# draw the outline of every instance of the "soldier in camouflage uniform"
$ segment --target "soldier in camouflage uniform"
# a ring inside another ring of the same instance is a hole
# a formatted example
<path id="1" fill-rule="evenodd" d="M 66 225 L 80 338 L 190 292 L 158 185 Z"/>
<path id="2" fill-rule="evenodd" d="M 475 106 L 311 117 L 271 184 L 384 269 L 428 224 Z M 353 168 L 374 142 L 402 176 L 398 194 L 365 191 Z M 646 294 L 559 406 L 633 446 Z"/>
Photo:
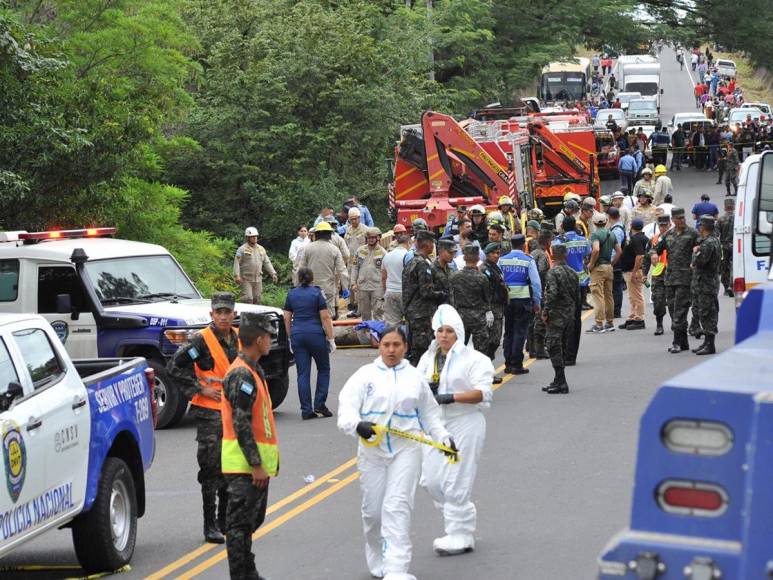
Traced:
<path id="1" fill-rule="evenodd" d="M 248 312 L 241 315 L 240 335 L 241 347 L 239 354 L 232 364 L 223 382 L 223 412 L 222 471 L 228 484 L 229 499 L 226 524 L 226 543 L 230 577 L 234 579 L 265 580 L 257 571 L 252 550 L 252 535 L 265 520 L 268 496 L 269 478 L 278 475 L 279 461 L 278 441 L 267 382 L 258 361 L 270 352 L 272 339 L 276 331 L 268 315 Z"/>
<path id="2" fill-rule="evenodd" d="M 719 304 L 718 300 L 720 265 L 722 252 L 719 238 L 714 235 L 715 223 L 713 216 L 704 215 L 699 218 L 700 242 L 693 253 L 691 265 L 693 272 L 693 278 L 692 283 L 695 290 L 696 304 L 700 320 L 704 343 L 693 351 L 696 355 L 706 355 L 715 353 L 715 337 L 718 331 L 718 320 Z"/>
<path id="3" fill-rule="evenodd" d="M 438 304 L 449 303 L 450 291 L 440 279 L 440 275 L 428 258 L 434 250 L 434 236 L 431 232 L 419 231 L 416 236 L 417 249 L 413 258 L 404 268 L 402 278 L 402 297 L 404 311 L 410 334 L 410 351 L 409 360 L 415 367 L 435 337 L 430 323 Z"/>
<path id="4" fill-rule="evenodd" d="M 451 239 L 443 239 L 438 241 L 437 246 L 437 256 L 432 264 L 437 279 L 436 283 L 439 289 L 448 294 L 448 302 L 450 305 L 452 298 L 452 292 L 450 279 L 456 268 L 454 261 L 458 248 L 456 243 Z"/>
<path id="5" fill-rule="evenodd" d="M 547 273 L 551 267 L 551 260 L 550 255 L 553 236 L 553 231 L 546 229 L 541 229 L 534 246 L 535 239 L 530 242 L 530 254 L 535 260 L 543 289 L 545 286 Z M 541 317 L 534 317 L 529 331 L 528 340 L 529 348 L 527 349 L 531 358 L 543 359 L 548 358 L 545 348 L 546 332 L 546 326 Z"/>
<path id="6" fill-rule="evenodd" d="M 659 336 L 664 334 L 663 319 L 667 311 L 667 305 L 665 279 L 665 268 L 667 264 L 667 252 L 665 251 L 660 255 L 654 250 L 659 240 L 671 227 L 671 221 L 669 215 L 662 215 L 657 218 L 658 222 L 658 233 L 652 238 L 649 252 L 651 268 L 651 294 L 653 305 L 653 313 L 656 318 L 656 328 L 654 335 Z M 662 266 L 658 265 L 662 262 Z"/>
<path id="7" fill-rule="evenodd" d="M 574 316 L 580 297 L 579 278 L 576 272 L 566 264 L 567 248 L 564 244 L 557 244 L 552 246 L 554 264 L 546 274 L 546 281 L 541 318 L 547 327 L 546 340 L 548 350 L 555 375 L 552 383 L 542 389 L 549 394 L 567 394 L 569 390 L 565 375 L 565 350 L 574 326 Z"/>
<path id="8" fill-rule="evenodd" d="M 737 195 L 738 183 L 738 173 L 740 162 L 738 151 L 733 147 L 731 143 L 727 143 L 726 146 L 727 152 L 725 180 L 726 192 L 728 196 Z M 731 184 L 733 187 L 733 193 L 730 192 Z"/>
<path id="9" fill-rule="evenodd" d="M 196 420 L 197 460 L 199 466 L 198 479 L 202 492 L 205 542 L 221 544 L 225 542 L 224 537 L 227 497 L 226 482 L 222 475 L 220 462 L 222 431 L 220 405 L 222 390 L 222 381 L 230 364 L 238 355 L 238 338 L 232 326 L 235 315 L 235 297 L 229 293 L 215 293 L 211 301 L 211 311 L 212 321 L 208 327 L 194 336 L 188 344 L 180 348 L 168 364 L 168 373 L 191 403 L 191 414 Z"/>
<path id="10" fill-rule="evenodd" d="M 464 325 L 466 342 L 472 337 L 474 349 L 485 354 L 489 351 L 489 333 L 494 321 L 494 317 L 491 307 L 491 297 L 489 281 L 478 269 L 477 264 L 479 260 L 480 248 L 469 243 L 463 250 L 465 266 L 462 270 L 453 273 L 450 280 L 452 291 L 452 304 L 459 314 Z"/>
<path id="11" fill-rule="evenodd" d="M 735 198 L 729 197 L 724 200 L 724 207 L 725 213 L 720 217 L 717 225 L 718 235 L 722 250 L 721 273 L 721 282 L 724 288 L 724 294 L 730 297 L 734 296 L 732 279 L 733 261 L 734 212 L 735 208 Z"/>
<path id="12" fill-rule="evenodd" d="M 504 314 L 509 300 L 507 287 L 501 270 L 498 265 L 498 261 L 501 255 L 501 246 L 496 243 L 489 243 L 484 250 L 486 259 L 480 267 L 480 271 L 487 277 L 491 300 L 491 310 L 494 317 L 494 321 L 489 333 L 489 347 L 486 353 L 493 362 L 502 340 Z M 496 375 L 493 380 L 495 384 L 501 384 L 502 378 Z"/>
<path id="13" fill-rule="evenodd" d="M 692 275 L 690 267 L 694 247 L 697 243 L 698 235 L 694 229 L 686 225 L 684 208 L 673 207 L 671 217 L 675 226 L 660 238 L 655 249 L 657 254 L 667 251 L 668 262 L 665 281 L 667 305 L 672 322 L 672 329 L 674 333 L 673 345 L 667 350 L 671 353 L 679 353 L 689 349 L 687 329 L 687 317 L 691 302 L 691 296 L 690 292 Z"/>

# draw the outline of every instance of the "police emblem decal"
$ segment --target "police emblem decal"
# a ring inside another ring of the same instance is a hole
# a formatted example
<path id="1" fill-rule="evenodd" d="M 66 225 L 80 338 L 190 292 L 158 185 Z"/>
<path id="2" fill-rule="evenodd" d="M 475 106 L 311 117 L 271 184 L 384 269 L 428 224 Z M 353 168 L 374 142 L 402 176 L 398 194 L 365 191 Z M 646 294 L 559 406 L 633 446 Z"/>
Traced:
<path id="1" fill-rule="evenodd" d="M 15 504 L 19 497 L 25 480 L 26 472 L 26 447 L 18 425 L 12 421 L 4 425 L 2 433 L 2 437 L 3 459 L 5 467 L 7 487 L 12 500 Z"/>

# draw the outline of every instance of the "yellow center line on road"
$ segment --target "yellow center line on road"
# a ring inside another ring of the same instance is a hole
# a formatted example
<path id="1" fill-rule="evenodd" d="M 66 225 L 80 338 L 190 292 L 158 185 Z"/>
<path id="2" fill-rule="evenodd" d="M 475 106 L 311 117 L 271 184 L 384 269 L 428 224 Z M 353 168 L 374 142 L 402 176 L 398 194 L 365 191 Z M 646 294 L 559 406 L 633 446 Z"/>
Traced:
<path id="1" fill-rule="evenodd" d="M 326 483 L 333 484 L 286 513 L 267 523 L 253 534 L 253 541 L 268 534 L 275 529 L 306 511 L 323 500 L 339 491 L 358 479 L 360 473 L 356 472 L 340 480 L 335 479 L 337 475 L 356 465 L 357 458 L 355 457 L 335 468 L 312 483 L 302 488 L 272 505 L 267 509 L 267 516 L 275 512 Z M 147 577 L 147 580 L 160 580 L 194 560 L 218 547 L 216 544 L 204 544 L 153 574 Z M 183 574 L 177 576 L 177 578 L 191 578 L 210 568 L 227 557 L 225 548 Z M 507 374 L 499 385 L 493 385 L 491 390 L 497 390 L 513 379 L 515 375 Z M 524 369 L 534 363 L 538 359 L 529 359 L 524 364 Z M 594 311 L 588 311 L 582 316 L 582 320 L 586 320 Z M 497 374 L 504 369 L 504 364 L 496 369 Z"/>

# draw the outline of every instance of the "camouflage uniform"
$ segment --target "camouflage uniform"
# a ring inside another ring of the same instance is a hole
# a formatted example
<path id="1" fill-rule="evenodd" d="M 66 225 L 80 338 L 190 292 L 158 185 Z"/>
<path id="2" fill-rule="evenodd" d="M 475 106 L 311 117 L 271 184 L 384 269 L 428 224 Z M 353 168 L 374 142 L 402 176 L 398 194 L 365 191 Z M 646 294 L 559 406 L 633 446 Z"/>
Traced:
<path id="1" fill-rule="evenodd" d="M 252 551 L 252 535 L 265 520 L 269 487 L 259 488 L 253 485 L 251 474 L 225 474 L 229 497 L 226 530 L 226 543 L 230 576 L 233 579 L 259 579 Z M 258 466 L 262 464 L 252 427 L 252 407 L 258 391 L 254 384 L 255 380 L 247 368 L 234 368 L 226 375 L 223 386 L 223 393 L 230 403 L 233 411 L 233 426 L 240 448 L 250 466 Z M 239 356 L 265 381 L 265 375 L 259 365 L 240 352 Z M 253 387 L 251 395 L 245 396 L 246 391 L 241 388 L 245 383 Z"/>
<path id="2" fill-rule="evenodd" d="M 675 333 L 675 338 L 683 332 L 686 338 L 687 326 L 687 317 L 691 301 L 690 291 L 692 275 L 690 268 L 693 248 L 697 243 L 698 235 L 695 229 L 687 226 L 679 233 L 675 227 L 670 230 L 659 239 L 656 251 L 660 255 L 664 249 L 668 251 L 668 263 L 665 276 L 666 296 L 668 309 L 672 322 L 672 329 Z"/>
<path id="3" fill-rule="evenodd" d="M 473 345 L 476 350 L 485 354 L 489 351 L 489 343 L 490 337 L 485 318 L 487 312 L 491 310 L 491 295 L 489 281 L 476 267 L 465 266 L 462 270 L 453 273 L 450 279 L 453 300 L 452 304 L 458 312 L 464 324 L 466 344 L 472 336 Z"/>
<path id="4" fill-rule="evenodd" d="M 216 497 L 218 501 L 217 525 L 222 533 L 225 529 L 225 520 L 227 500 L 226 483 L 222 473 L 220 461 L 221 455 L 222 425 L 221 412 L 192 404 L 190 414 L 196 421 L 197 460 L 199 468 L 197 479 L 201 486 L 205 521 L 214 520 Z M 196 334 L 189 343 L 178 350 L 168 364 L 168 374 L 189 401 L 202 390 L 196 375 L 195 365 L 206 371 L 214 369 L 215 363 L 204 339 L 200 334 Z M 232 330 L 228 341 L 220 336 L 211 323 L 210 328 L 214 331 L 219 343 L 230 363 L 238 356 L 238 339 L 236 333 Z"/>
<path id="5" fill-rule="evenodd" d="M 727 156 L 726 165 L 725 183 L 727 195 L 731 196 L 731 184 L 734 190 L 732 195 L 737 194 L 738 184 L 738 168 L 740 164 L 739 155 L 737 150 L 733 148 L 729 152 Z"/>
<path id="6" fill-rule="evenodd" d="M 735 213 L 726 213 L 719 218 L 717 225 L 717 229 L 722 252 L 721 269 L 721 283 L 726 291 L 733 291 L 732 279 L 733 261 L 734 214 Z"/>
<path id="7" fill-rule="evenodd" d="M 444 303 L 453 304 L 453 290 L 450 282 L 452 274 L 456 271 L 451 269 L 450 265 L 442 265 L 436 257 L 432 263 L 433 270 L 436 276 L 436 283 L 439 289 L 447 294 L 448 298 Z"/>
<path id="8" fill-rule="evenodd" d="M 548 320 L 546 326 L 546 343 L 553 368 L 564 368 L 564 364 L 567 344 L 573 330 L 575 310 L 580 299 L 579 284 L 579 278 L 576 272 L 569 266 L 564 263 L 556 263 L 545 275 L 545 290 L 543 298 L 543 312 L 547 313 Z"/>
<path id="9" fill-rule="evenodd" d="M 503 273 L 497 264 L 492 264 L 486 261 L 481 265 L 480 270 L 487 278 L 489 285 L 489 289 L 491 300 L 491 310 L 494 316 L 494 322 L 489 332 L 490 339 L 488 349 L 485 354 L 493 360 L 500 345 L 502 338 L 504 315 L 505 310 L 509 301 L 507 287 L 504 282 Z"/>
<path id="10" fill-rule="evenodd" d="M 721 247 L 719 239 L 714 235 L 709 235 L 700 242 L 699 249 L 693 254 L 691 266 L 693 270 L 692 281 L 697 312 L 700 320 L 700 324 L 703 334 L 712 336 L 717 334 L 719 304 L 717 295 L 719 290 L 719 276 L 721 257 Z"/>
<path id="11" fill-rule="evenodd" d="M 404 267 L 402 281 L 402 296 L 405 318 L 408 323 L 410 338 L 410 351 L 409 360 L 415 367 L 423 354 L 428 348 L 433 338 L 431 323 L 432 317 L 439 304 L 448 303 L 450 299 L 450 291 L 448 285 L 441 280 L 441 276 L 428 259 L 417 253 L 411 261 Z"/>
<path id="12" fill-rule="evenodd" d="M 532 318 L 532 324 L 530 325 L 527 337 L 529 346 L 528 350 L 530 355 L 539 356 L 543 355 L 546 344 L 546 325 L 540 316 L 536 316 Z M 543 289 L 545 286 L 547 273 L 550 269 L 550 261 L 546 252 L 540 246 L 530 251 L 530 254 L 536 263 L 540 278 Z"/>

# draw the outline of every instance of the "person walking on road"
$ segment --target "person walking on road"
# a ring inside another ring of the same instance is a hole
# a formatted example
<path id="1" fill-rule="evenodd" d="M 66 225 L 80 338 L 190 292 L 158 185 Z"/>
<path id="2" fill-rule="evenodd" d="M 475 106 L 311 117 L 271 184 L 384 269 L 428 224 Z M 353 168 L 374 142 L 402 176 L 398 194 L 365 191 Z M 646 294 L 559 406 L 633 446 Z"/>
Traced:
<path id="1" fill-rule="evenodd" d="M 606 214 L 599 214 L 595 217 L 597 229 L 591 237 L 592 251 L 588 266 L 591 278 L 590 289 L 594 300 L 595 316 L 595 324 L 586 332 L 595 334 L 614 331 L 613 267 L 621 255 L 621 249 L 614 235 L 606 229 L 607 219 Z M 614 251 L 615 257 L 611 257 Z"/>
<path id="2" fill-rule="evenodd" d="M 326 402 L 330 379 L 330 355 L 336 350 L 332 321 L 323 292 L 318 286 L 312 285 L 314 280 L 312 270 L 308 268 L 301 268 L 298 273 L 299 285 L 289 291 L 283 308 L 284 322 L 287 335 L 290 339 L 296 363 L 298 382 L 298 391 L 303 421 L 320 417 L 331 417 L 332 413 L 326 408 Z M 312 358 L 317 368 L 317 380 L 313 404 L 310 383 Z"/>
<path id="3" fill-rule="evenodd" d="M 622 157 L 618 160 L 618 170 L 620 175 L 621 189 L 624 189 L 628 195 L 632 194 L 634 187 L 634 181 L 639 169 L 638 164 L 633 154 L 633 150 L 629 148 Z"/>
<path id="4" fill-rule="evenodd" d="M 358 247 L 352 269 L 352 288 L 358 295 L 357 302 L 359 306 L 359 312 L 362 320 L 381 320 L 383 316 L 382 263 L 386 253 L 380 243 L 381 233 L 380 229 L 376 227 L 368 227 L 366 237 L 366 244 Z"/>
<path id="5" fill-rule="evenodd" d="M 472 342 L 476 350 L 482 353 L 487 353 L 489 345 L 489 334 L 494 322 L 494 317 L 491 306 L 491 299 L 489 281 L 479 270 L 477 265 L 480 251 L 478 247 L 470 244 L 464 248 L 463 252 L 465 265 L 463 269 L 453 273 L 450 278 L 452 304 L 464 323 L 465 345 L 472 337 Z"/>
<path id="6" fill-rule="evenodd" d="M 431 232 L 420 230 L 416 236 L 417 247 L 415 257 L 404 267 L 402 282 L 402 294 L 404 311 L 409 330 L 410 340 L 410 363 L 416 365 L 432 341 L 431 319 L 438 305 L 450 302 L 450 293 L 448 287 L 443 284 L 438 273 L 429 258 L 434 250 L 434 236 Z"/>
<path id="7" fill-rule="evenodd" d="M 333 229 L 328 223 L 323 221 L 314 228 L 315 241 L 306 246 L 299 266 L 309 268 L 313 271 L 313 279 L 323 292 L 328 310 L 332 318 L 336 318 L 338 292 L 336 285 L 340 282 L 344 295 L 348 297 L 348 289 L 349 279 L 345 263 L 340 251 L 332 242 Z"/>
<path id="8" fill-rule="evenodd" d="M 725 165 L 726 170 L 725 177 L 725 182 L 726 192 L 728 196 L 737 195 L 738 185 L 738 176 L 740 169 L 740 160 L 738 151 L 733 147 L 731 143 L 726 143 L 726 149 L 727 153 Z M 733 188 L 733 193 L 730 192 L 731 184 Z"/>
<path id="9" fill-rule="evenodd" d="M 504 281 L 504 276 L 498 264 L 501 254 L 500 244 L 489 243 L 484 250 L 487 258 L 480 267 L 480 271 L 486 276 L 489 286 L 489 292 L 491 299 L 491 308 L 494 318 L 489 334 L 489 345 L 486 353 L 493 362 L 502 340 L 503 325 L 505 313 L 508 303 L 508 288 Z M 502 378 L 494 375 L 493 384 L 501 384 Z"/>
<path id="10" fill-rule="evenodd" d="M 720 280 L 721 247 L 719 239 L 714 235 L 715 221 L 711 215 L 702 215 L 699 220 L 700 242 L 694 249 L 691 265 L 693 273 L 692 283 L 695 290 L 695 297 L 704 343 L 692 351 L 698 355 L 716 354 L 715 337 L 718 331 L 718 319 L 719 307 L 718 296 Z"/>
<path id="11" fill-rule="evenodd" d="M 338 428 L 346 434 L 368 440 L 376 436 L 375 426 L 385 426 L 418 435 L 425 431 L 436 441 L 456 450 L 456 445 L 448 430 L 443 426 L 440 409 L 426 380 L 404 357 L 408 349 L 407 338 L 400 327 L 389 327 L 383 332 L 379 345 L 379 356 L 375 361 L 360 368 L 347 380 L 339 395 Z M 375 447 L 359 442 L 357 455 L 362 502 L 361 507 L 367 565 L 371 576 L 388 580 L 417 580 L 409 572 L 412 548 L 410 532 L 415 493 L 420 474 L 422 459 L 421 445 L 413 440 L 386 435 Z"/>
<path id="12" fill-rule="evenodd" d="M 269 479 L 278 475 L 279 463 L 278 439 L 267 382 L 258 360 L 269 354 L 276 329 L 269 315 L 250 312 L 241 313 L 239 336 L 241 346 L 239 354 L 231 364 L 223 382 L 222 416 L 223 434 L 221 455 L 222 471 L 228 484 L 228 506 L 226 520 L 226 542 L 229 570 L 231 579 L 245 579 L 266 580 L 257 572 L 252 551 L 252 535 L 265 520 L 268 499 Z"/>
<path id="13" fill-rule="evenodd" d="M 504 341 L 505 373 L 517 375 L 525 374 L 530 371 L 523 366 L 524 346 L 531 317 L 540 310 L 542 288 L 535 260 L 524 252 L 525 237 L 521 234 L 517 234 L 511 239 L 512 251 L 501 257 L 499 261 L 499 266 L 503 273 L 505 283 L 508 288 L 509 303 L 505 315 L 505 334 Z"/>
<path id="14" fill-rule="evenodd" d="M 651 294 L 653 305 L 653 313 L 656 319 L 656 328 L 654 335 L 659 336 L 664 334 L 663 320 L 667 311 L 667 301 L 665 281 L 665 272 L 668 262 L 667 251 L 664 250 L 659 253 L 655 250 L 658 244 L 659 239 L 671 228 L 671 218 L 667 215 L 660 215 L 657 221 L 657 231 L 650 241 L 650 246 L 649 255 L 651 270 Z"/>
<path id="15" fill-rule="evenodd" d="M 554 380 L 542 390 L 550 394 L 567 394 L 570 390 L 565 376 L 566 356 L 566 348 L 571 336 L 575 319 L 575 314 L 580 299 L 579 288 L 579 278 L 573 268 L 567 265 L 566 260 L 568 252 L 565 244 L 559 243 L 553 246 L 553 256 L 554 262 L 546 277 L 544 300 L 541 316 L 547 328 L 546 337 L 546 342 L 554 373 Z"/>
<path id="16" fill-rule="evenodd" d="M 721 272 L 721 281 L 724 288 L 724 296 L 734 297 L 732 273 L 733 267 L 733 247 L 735 199 L 730 197 L 724 199 L 724 213 L 719 219 L 717 226 L 718 233 L 722 251 Z"/>
<path id="17" fill-rule="evenodd" d="M 686 224 L 685 211 L 680 207 L 673 207 L 671 215 L 674 227 L 663 235 L 659 240 L 655 250 L 659 256 L 665 249 L 667 253 L 668 263 L 666 269 L 666 297 L 674 335 L 672 345 L 669 349 L 670 353 L 674 354 L 689 350 L 687 317 L 691 302 L 691 281 L 692 275 L 690 267 L 694 248 L 697 243 L 698 237 L 697 232 Z"/>
<path id="18" fill-rule="evenodd" d="M 276 285 L 278 278 L 277 274 L 265 249 L 257 243 L 258 231 L 256 227 L 248 227 L 245 231 L 246 242 L 238 248 L 235 255 L 233 268 L 235 280 L 241 289 L 241 302 L 252 304 L 260 304 L 262 299 L 262 275 L 264 267 Z"/>
<path id="19" fill-rule="evenodd" d="M 621 267 L 628 290 L 630 310 L 628 318 L 619 328 L 627 330 L 645 329 L 643 285 L 644 280 L 643 269 L 643 262 L 649 240 L 642 232 L 644 225 L 642 219 L 636 218 L 632 221 L 630 238 L 626 244 L 620 260 Z"/>
<path id="20" fill-rule="evenodd" d="M 677 124 L 676 130 L 674 132 L 671 137 L 671 142 L 673 149 L 670 169 L 673 171 L 681 171 L 682 160 L 685 152 L 686 136 L 681 124 Z"/>
<path id="21" fill-rule="evenodd" d="M 462 461 L 457 465 L 449 464 L 442 454 L 431 448 L 424 448 L 420 485 L 426 489 L 443 514 L 445 535 L 433 541 L 433 550 L 440 555 L 456 555 L 474 550 L 477 525 L 476 508 L 471 499 L 476 474 L 485 439 L 486 421 L 483 412 L 489 408 L 493 397 L 492 388 L 493 364 L 487 356 L 465 344 L 465 327 L 459 315 L 450 305 L 440 305 L 433 318 L 434 340 L 418 365 L 418 371 L 429 384 L 440 406 L 443 423 L 458 447 Z"/>
<path id="22" fill-rule="evenodd" d="M 384 292 L 384 320 L 387 325 L 394 326 L 402 323 L 403 317 L 402 288 L 402 275 L 405 265 L 405 258 L 411 244 L 411 237 L 406 231 L 396 235 L 397 246 L 386 255 L 382 262 L 382 288 Z"/>
<path id="23" fill-rule="evenodd" d="M 236 315 L 234 295 L 225 292 L 213 294 L 211 301 L 211 323 L 192 338 L 190 342 L 178 350 L 168 364 L 169 375 L 191 402 L 190 414 L 196 422 L 197 460 L 199 468 L 197 479 L 201 487 L 203 509 L 205 542 L 219 544 L 226 542 L 223 533 L 226 527 L 227 485 L 221 470 L 221 455 L 222 427 L 221 404 L 223 381 L 230 365 L 238 354 L 238 337 L 232 326 Z"/>

